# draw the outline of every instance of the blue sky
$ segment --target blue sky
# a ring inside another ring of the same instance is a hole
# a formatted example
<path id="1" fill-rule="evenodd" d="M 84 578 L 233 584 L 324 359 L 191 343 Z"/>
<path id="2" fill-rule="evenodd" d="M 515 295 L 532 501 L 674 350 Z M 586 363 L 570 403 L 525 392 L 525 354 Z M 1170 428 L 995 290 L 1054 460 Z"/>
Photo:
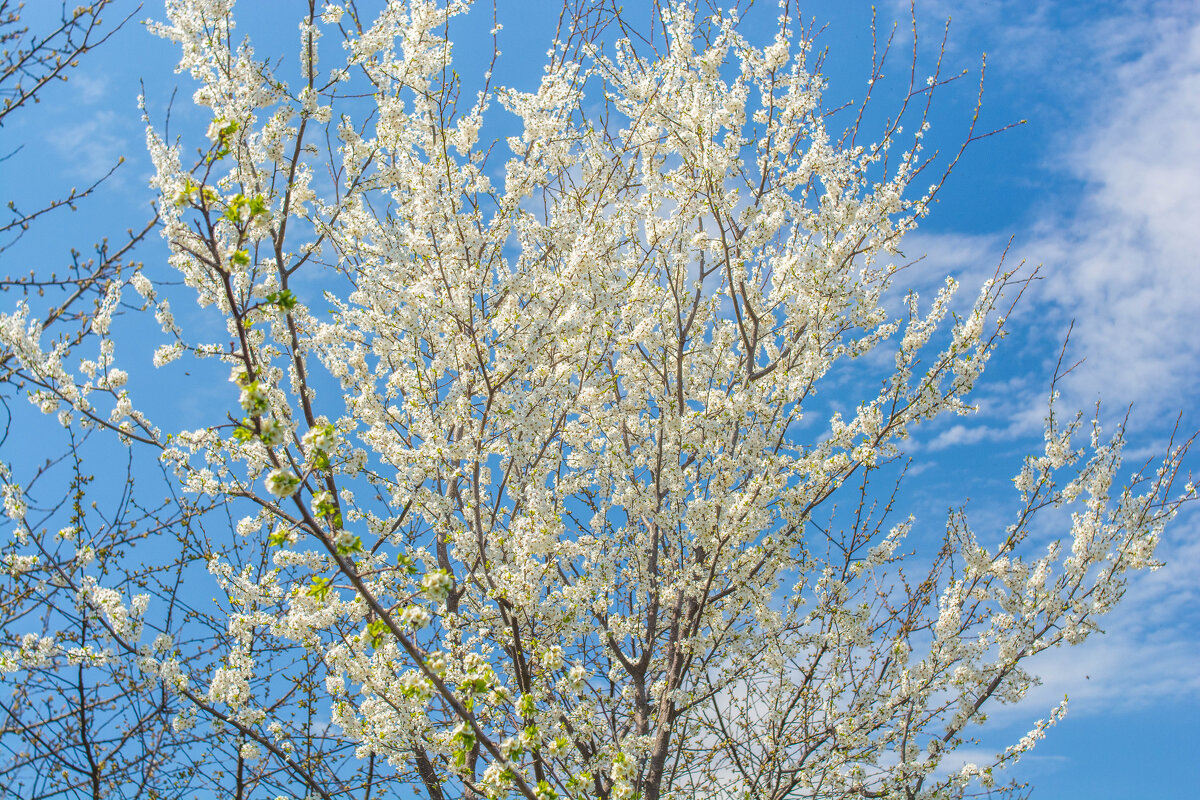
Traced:
<path id="1" fill-rule="evenodd" d="M 1132 403 L 1130 466 L 1160 450 L 1179 412 L 1184 430 L 1200 429 L 1200 333 L 1200 8 L 1189 2 L 1069 2 L 1063 0 L 924 0 L 917 9 L 924 61 L 933 55 L 947 16 L 952 16 L 946 70 L 977 69 L 986 50 L 988 68 L 981 128 L 993 128 L 1026 118 L 1027 124 L 969 147 L 930 221 L 903 246 L 907 255 L 927 254 L 920 273 L 931 285 L 947 273 L 961 278 L 965 295 L 990 274 L 1011 236 L 1010 258 L 1044 266 L 978 394 L 979 414 L 931 425 L 914 445 L 925 504 L 934 515 L 970 496 L 980 525 L 1015 501 L 1007 481 L 1040 438 L 1046 390 L 1062 338 L 1074 319 L 1070 355 L 1086 359 L 1063 384 L 1062 408 L 1091 408 L 1101 395 L 1110 421 Z M 1185 511 L 1158 551 L 1167 567 L 1133 581 L 1124 605 L 1106 620 L 1107 634 L 1076 648 L 1048 653 L 1037 664 L 1045 682 L 1021 705 L 995 714 L 999 727 L 1019 734 L 1069 692 L 1070 714 L 1013 774 L 1035 784 L 1034 798 L 1109 800 L 1191 795 L 1200 744 L 1200 519 Z M 44 225 L 7 256 L 7 271 L 21 259 L 61 261 L 68 245 L 86 251 L 91 242 L 143 222 L 150 197 L 143 131 L 135 103 L 141 79 L 158 120 L 177 81 L 181 84 L 171 123 L 203 133 L 170 47 L 133 22 L 87 59 L 80 71 L 0 132 L 5 152 L 22 142 L 26 149 L 3 165 L 4 194 L 34 201 L 92 181 L 123 155 L 127 160 L 97 202 L 85 203 L 53 229 Z M 804 13 L 829 26 L 820 40 L 829 48 L 830 101 L 863 96 L 870 48 L 868 3 L 813 2 Z M 557 14 L 556 3 L 500 1 L 505 73 L 514 81 L 535 79 Z M 934 118 L 934 132 L 945 147 L 957 146 L 969 120 L 978 80 L 974 74 L 945 91 Z M 899 44 L 907 48 L 908 2 L 880 1 L 880 28 L 900 19 Z M 242 1 L 248 12 L 265 17 L 297 4 L 280 0 Z M 294 29 L 289 21 L 278 35 L 280 53 L 292 57 Z M 30 21 L 57 10 L 58 2 L 28 2 Z M 157 239 L 139 251 L 148 264 L 164 255 Z M 152 1 L 136 17 L 159 15 Z M 893 70 L 908 69 L 903 51 Z"/>

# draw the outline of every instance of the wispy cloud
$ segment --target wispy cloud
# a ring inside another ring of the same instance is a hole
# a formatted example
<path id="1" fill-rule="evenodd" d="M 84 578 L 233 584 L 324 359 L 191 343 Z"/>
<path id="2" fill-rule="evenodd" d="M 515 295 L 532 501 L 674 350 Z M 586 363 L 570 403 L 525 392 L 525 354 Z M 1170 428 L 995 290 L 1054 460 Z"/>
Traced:
<path id="1" fill-rule="evenodd" d="M 1046 169 L 1066 180 L 1046 197 L 1026 231 L 1016 231 L 1016 254 L 1042 267 L 1042 280 L 1029 297 L 1024 318 L 1013 320 L 1030 339 L 1041 339 L 1051 359 L 1068 321 L 1074 319 L 1071 355 L 1087 359 L 1064 382 L 1063 408 L 1088 407 L 1098 396 L 1119 407 L 1133 401 L 1141 419 L 1188 408 L 1193 420 L 1200 372 L 1200 134 L 1200 7 L 1175 2 L 1113 3 L 1094 19 L 1067 23 L 1053 18 L 1051 3 L 972 4 L 956 21 L 971 26 L 995 23 L 1002 50 L 1020 45 L 1027 59 L 1017 67 L 1032 76 L 1063 64 L 1040 78 L 1039 95 L 1031 102 L 1058 104 L 1068 124 L 1050 139 Z M 1200 521 L 1194 517 L 1175 526 L 1159 550 L 1166 567 L 1133 579 L 1124 603 L 1101 624 L 1110 633 L 1095 636 L 1082 646 L 1046 652 L 1032 667 L 1044 680 L 1017 709 L 1021 715 L 1050 707 L 1070 693 L 1073 714 L 1111 713 L 1200 698 L 1200 584 Z M 1007 441 L 1034 430 L 1045 408 L 1045 386 L 1033 381 L 981 389 L 980 415 L 943 428 L 923 446 L 934 451 L 960 444 Z M 928 249 L 930 270 L 962 275 L 965 288 L 991 266 L 1008 235 L 924 235 L 906 240 L 906 250 Z"/>
<path id="2" fill-rule="evenodd" d="M 61 172 L 78 180 L 94 180 L 104 175 L 117 164 L 119 158 L 127 154 L 130 148 L 129 142 L 119 131 L 123 129 L 125 123 L 113 110 L 100 111 L 81 121 L 59 126 L 48 137 L 51 144 L 59 155 Z"/>
<path id="3" fill-rule="evenodd" d="M 1072 379 L 1079 392 L 1104 395 L 1120 403 L 1135 401 L 1150 411 L 1178 408 L 1200 385 L 1195 367 L 1200 358 L 1200 337 L 1191 335 L 1200 305 L 1200 179 L 1200 39 L 1200 22 L 1177 28 L 1154 21 L 1154 46 L 1138 59 L 1115 70 L 1109 93 L 1097 102 L 1094 125 L 1062 153 L 1069 171 L 1086 183 L 1078 209 L 1047 216 L 1030 248 L 1048 263 L 1047 288 L 1061 315 L 1076 317 L 1077 344 L 1089 361 Z"/>
<path id="4" fill-rule="evenodd" d="M 101 73 L 91 73 L 76 71 L 70 75 L 69 82 L 73 89 L 77 101 L 87 104 L 93 104 L 110 99 L 109 90 L 109 80 L 107 76 Z"/>
<path id="5" fill-rule="evenodd" d="M 1046 115 L 1061 128 L 1050 135 L 1045 170 L 1065 179 L 1064 186 L 1046 196 L 1037 210 L 1038 220 L 1016 237 L 1016 254 L 1044 267 L 1036 299 L 1040 315 L 1055 323 L 1046 335 L 1055 338 L 1075 319 L 1074 353 L 1087 359 L 1064 386 L 1073 404 L 1088 405 L 1099 396 L 1119 405 L 1135 401 L 1146 414 L 1178 409 L 1200 389 L 1200 337 L 1189 335 L 1200 307 L 1200 124 L 1200 7 L 1171 0 L 1108 3 L 1102 6 L 1007 0 L 967 5 L 935 1 L 918 4 L 921 19 L 928 22 L 953 14 L 960 40 L 975 43 L 986 29 L 990 61 L 1001 75 L 1023 75 L 1030 92 L 1026 103 L 1055 109 Z M 1001 236 L 925 236 L 934 263 L 975 260 L 986 268 Z"/>
<path id="6" fill-rule="evenodd" d="M 1017 230 L 1012 256 L 1042 265 L 1041 283 L 1028 297 L 1023 314 L 1035 313 L 1046 350 L 1054 350 L 1070 320 L 1075 322 L 1071 355 L 1086 360 L 1062 386 L 1069 405 L 1088 407 L 1100 397 L 1119 407 L 1132 402 L 1147 416 L 1186 407 L 1200 387 L 1200 336 L 1192 335 L 1200 303 L 1200 161 L 1200 12 L 1177 3 L 1160 2 L 1137 6 L 1116 4 L 1109 14 L 1070 27 L 1052 17 L 1045 2 L 1012 9 L 1012 20 L 1001 26 L 997 14 L 1012 3 L 976 4 L 964 15 L 967 28 L 997 21 L 998 50 L 1022 53 L 1018 70 L 1043 71 L 1030 102 L 1061 106 L 1064 125 L 1047 143 L 1046 173 L 1064 180 L 1042 200 L 1026 230 Z M 1010 232 L 999 234 L 922 234 L 905 240 L 907 254 L 930 253 L 922 269 L 959 275 L 965 291 L 990 274 Z M 963 431 L 947 435 L 984 442 L 988 433 Z M 1069 66 L 1045 72 L 1050 57 Z"/>

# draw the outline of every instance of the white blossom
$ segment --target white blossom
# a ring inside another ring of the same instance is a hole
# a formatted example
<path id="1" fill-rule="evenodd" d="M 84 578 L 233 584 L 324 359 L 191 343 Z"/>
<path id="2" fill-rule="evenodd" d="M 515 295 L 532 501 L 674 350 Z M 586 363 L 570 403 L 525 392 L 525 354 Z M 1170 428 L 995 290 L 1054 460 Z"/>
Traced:
<path id="1" fill-rule="evenodd" d="M 520 88 L 460 77 L 462 43 L 447 40 L 469 3 L 389 0 L 369 19 L 354 4 L 318 3 L 280 27 L 299 48 L 286 63 L 259 55 L 237 27 L 233 0 L 171 0 L 151 31 L 173 43 L 204 122 L 193 130 L 146 130 L 166 260 L 136 268 L 128 281 L 144 305 L 122 305 L 122 281 L 101 284 L 81 341 L 49 335 L 28 301 L 0 316 L 0 345 L 29 384 L 32 406 L 69 429 L 152 450 L 177 492 L 151 514 L 153 535 L 179 536 L 183 580 L 192 557 L 208 561 L 186 615 L 117 581 L 124 559 L 164 557 L 151 548 L 114 554 L 112 542 L 144 534 L 83 512 L 57 535 L 33 533 L 25 492 L 4 469 L 4 507 L 16 534 L 2 565 L 22 586 L 52 572 L 106 638 L 98 647 L 61 650 L 54 637 L 23 639 L 0 654 L 4 673 L 55 663 L 129 664 L 186 709 L 171 722 L 182 733 L 208 713 L 226 745 L 260 770 L 293 769 L 263 750 L 308 751 L 296 719 L 323 726 L 315 776 L 377 774 L 529 800 L 563 797 L 948 797 L 974 793 L 1039 741 L 1058 711 L 989 762 L 946 769 L 997 703 L 1018 701 L 1037 680 L 1024 666 L 1037 652 L 1085 640 L 1120 598 L 1132 569 L 1153 569 L 1160 534 L 1182 500 L 1171 494 L 1182 452 L 1127 480 L 1120 461 L 1125 434 L 1085 436 L 1050 403 L 1045 438 L 1012 479 L 1021 507 L 1008 529 L 973 529 L 965 511 L 948 515 L 941 550 L 924 553 L 926 519 L 882 522 L 864 509 L 892 505 L 891 489 L 869 483 L 903 455 L 921 424 L 972 410 L 971 395 L 1005 329 L 995 312 L 1024 280 L 1004 271 L 961 302 L 953 278 L 925 298 L 896 258 L 941 191 L 913 183 L 928 166 L 923 103 L 911 103 L 881 131 L 867 114 L 843 132 L 813 43 L 787 3 L 765 34 L 732 11 L 662 3 L 652 39 L 625 38 L 630 21 L 567 13 L 538 83 Z M 203 420 L 158 431 L 137 401 L 144 377 L 121 348 L 117 310 L 158 321 L 152 363 L 231 375 L 197 402 Z M 212 620 L 220 633 L 215 653 L 197 645 L 188 632 Z"/>

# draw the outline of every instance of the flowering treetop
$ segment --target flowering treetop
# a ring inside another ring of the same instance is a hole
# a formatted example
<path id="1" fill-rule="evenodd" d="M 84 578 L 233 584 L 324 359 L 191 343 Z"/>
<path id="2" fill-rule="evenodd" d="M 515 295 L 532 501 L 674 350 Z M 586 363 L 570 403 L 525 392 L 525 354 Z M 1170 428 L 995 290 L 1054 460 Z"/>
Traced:
<path id="1" fill-rule="evenodd" d="M 220 661 L 192 660 L 166 622 L 153 646 L 140 645 L 153 603 L 123 597 L 77 558 L 53 566 L 105 626 L 108 638 L 183 703 L 180 729 L 206 715 L 239 744 L 239 756 L 311 796 L 339 797 L 369 761 L 371 780 L 417 781 L 431 797 L 960 797 L 1032 746 L 1059 710 L 986 765 L 944 769 L 993 704 L 1019 699 L 1033 679 L 1021 663 L 1047 648 L 1084 639 L 1121 594 L 1127 570 L 1152 566 L 1155 540 L 1181 498 L 1170 493 L 1182 453 L 1119 487 L 1122 435 L 1078 445 L 1081 420 L 1049 417 L 1044 451 L 1027 458 L 1015 480 L 1023 507 L 1007 530 L 978 536 L 955 514 L 933 548 L 906 550 L 911 523 L 870 514 L 871 482 L 923 420 L 970 410 L 967 399 L 1004 329 L 994 311 L 1024 284 L 1001 269 L 965 314 L 951 316 L 952 279 L 929 302 L 908 291 L 896 259 L 902 239 L 927 213 L 948 172 L 923 155 L 928 103 L 943 76 L 909 85 L 900 111 L 868 145 L 862 114 L 848 132 L 833 131 L 813 41 L 784 2 L 773 39 L 753 43 L 732 11 L 704 17 L 683 3 L 660 10 L 657 40 L 633 39 L 619 10 L 581 5 L 566 12 L 540 84 L 530 92 L 491 84 L 467 98 L 446 30 L 468 4 L 392 0 L 371 20 L 353 5 L 310 4 L 300 23 L 300 83 L 288 84 L 235 33 L 232 0 L 171 0 L 153 32 L 174 42 L 211 122 L 198 160 L 150 124 L 147 135 L 169 260 L 112 285 L 89 321 L 99 354 L 82 362 L 69 342 L 45 343 L 26 306 L 0 319 L 0 341 L 17 357 L 36 404 L 71 428 L 103 427 L 157 455 L 192 496 L 215 498 L 244 514 L 229 545 L 197 547 L 224 593 Z M 230 369 L 229 404 L 203 430 L 179 430 L 138 410 L 113 318 L 130 285 L 163 329 L 156 366 L 184 358 L 217 358 Z M 819 386 L 840 363 L 868 357 L 891 368 L 846 414 L 801 426 Z M 301 757 L 313 726 L 297 723 L 284 673 L 301 658 L 325 679 L 306 694 L 348 747 L 321 761 Z M 1036 512 L 1068 505 L 1075 510 L 1046 549 L 1028 541 Z M 224 327 L 186 326 L 171 311 L 182 300 L 215 310 Z M 845 492 L 860 509 L 834 528 L 816 521 Z M 20 488 L 7 482 L 6 510 L 22 520 Z M 507 138 L 488 139 L 500 118 L 517 120 Z"/>

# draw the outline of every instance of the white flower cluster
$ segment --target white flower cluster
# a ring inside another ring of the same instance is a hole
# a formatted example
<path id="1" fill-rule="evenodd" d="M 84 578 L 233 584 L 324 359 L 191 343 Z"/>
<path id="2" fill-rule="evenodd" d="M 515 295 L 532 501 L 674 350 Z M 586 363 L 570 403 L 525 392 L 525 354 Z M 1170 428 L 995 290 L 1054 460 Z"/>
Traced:
<path id="1" fill-rule="evenodd" d="M 449 573 L 443 570 L 435 570 L 427 573 L 422 580 L 421 585 L 427 596 L 434 602 L 440 604 L 444 603 L 453 587 L 453 580 Z"/>
<path id="2" fill-rule="evenodd" d="M 30 668 L 42 668 L 50 665 L 53 658 L 59 654 L 59 648 L 52 637 L 39 636 L 32 633 L 27 633 L 21 637 L 19 646 L 14 649 L 7 649 L 0 651 L 0 675 Z"/>
<path id="3" fill-rule="evenodd" d="M 24 555 L 12 554 L 6 554 L 0 559 L 4 572 L 13 577 L 16 577 L 36 569 L 40 562 L 40 556 L 36 554 L 28 554 Z"/>
<path id="4" fill-rule="evenodd" d="M 284 468 L 276 468 L 269 473 L 264 481 L 269 494 L 276 498 L 284 498 L 293 495 L 299 486 L 301 481 L 291 470 Z"/>
<path id="5" fill-rule="evenodd" d="M 412 605 L 405 608 L 401 613 L 399 617 L 401 623 L 412 629 L 420 629 L 425 627 L 430 624 L 432 617 L 428 610 L 418 605 Z"/>
<path id="6" fill-rule="evenodd" d="M 143 618 L 149 605 L 150 595 L 142 593 L 133 596 L 126 606 L 119 592 L 113 589 L 99 585 L 93 576 L 85 576 L 79 592 L 79 602 L 85 607 L 99 612 L 114 634 L 130 642 L 135 642 L 140 638 L 143 627 Z"/>
<path id="7" fill-rule="evenodd" d="M 628 800 L 636 795 L 633 786 L 636 769 L 636 761 L 621 751 L 613 759 L 609 776 L 612 782 L 611 795 L 618 800 Z"/>
<path id="8" fill-rule="evenodd" d="M 19 485 L 12 483 L 5 483 L 2 489 L 4 510 L 6 515 L 9 519 L 19 523 L 23 520 L 27 511 L 27 505 L 24 500 L 22 491 Z"/>

